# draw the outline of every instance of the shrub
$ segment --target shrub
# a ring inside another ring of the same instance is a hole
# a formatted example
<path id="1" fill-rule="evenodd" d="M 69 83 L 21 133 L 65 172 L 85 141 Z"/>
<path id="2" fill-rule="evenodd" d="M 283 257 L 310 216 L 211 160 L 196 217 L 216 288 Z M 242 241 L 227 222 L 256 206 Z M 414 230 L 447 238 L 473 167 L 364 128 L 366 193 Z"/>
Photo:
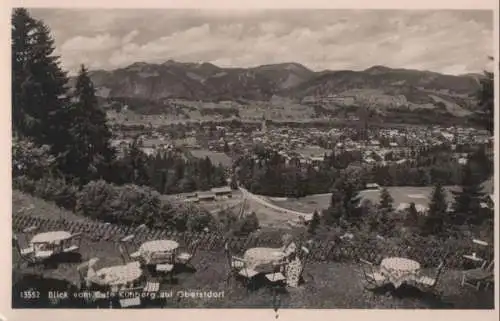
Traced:
<path id="1" fill-rule="evenodd" d="M 237 232 L 241 235 L 247 235 L 259 229 L 259 222 L 255 212 L 252 212 L 252 213 L 246 216 L 245 217 L 241 223 L 241 224 Z"/>
<path id="2" fill-rule="evenodd" d="M 158 193 L 149 188 L 131 185 L 118 186 L 101 181 L 93 181 L 84 186 L 78 197 L 77 212 L 95 219 L 98 219 L 113 223 L 118 223 L 130 225 L 135 225 L 144 224 L 151 226 L 155 219 L 161 216 L 162 207 L 160 198 Z"/>
<path id="3" fill-rule="evenodd" d="M 106 220 L 112 218 L 110 211 L 110 206 L 116 196 L 116 191 L 111 184 L 109 184 L 102 180 L 97 181 L 93 181 L 85 185 L 79 193 L 77 199 L 76 212 L 94 219 L 99 219 Z"/>
<path id="4" fill-rule="evenodd" d="M 139 186 L 130 184 L 121 186 L 110 184 L 100 179 L 100 181 L 93 181 L 84 186 L 78 195 L 76 211 L 81 214 L 95 219 L 113 223 L 136 226 L 143 224 L 149 227 L 169 229 L 174 229 L 181 232 L 186 231 L 200 231 L 214 226 L 214 219 L 210 213 L 197 207 L 184 205 L 175 208 L 169 203 L 162 202 L 160 194 L 151 188 L 143 186 Z"/>
<path id="5" fill-rule="evenodd" d="M 25 192 L 41 198 L 47 201 L 53 202 L 58 206 L 71 210 L 75 209 L 76 202 L 78 191 L 78 187 L 67 183 L 64 179 L 47 177 L 37 180 L 33 180 L 26 176 L 13 177 L 13 187 Z"/>
<path id="6" fill-rule="evenodd" d="M 35 180 L 40 179 L 49 172 L 55 172 L 56 164 L 56 158 L 50 154 L 50 147 L 46 145 L 38 146 L 31 141 L 24 139 L 20 139 L 14 136 L 12 140 L 12 177 L 24 176 Z"/>

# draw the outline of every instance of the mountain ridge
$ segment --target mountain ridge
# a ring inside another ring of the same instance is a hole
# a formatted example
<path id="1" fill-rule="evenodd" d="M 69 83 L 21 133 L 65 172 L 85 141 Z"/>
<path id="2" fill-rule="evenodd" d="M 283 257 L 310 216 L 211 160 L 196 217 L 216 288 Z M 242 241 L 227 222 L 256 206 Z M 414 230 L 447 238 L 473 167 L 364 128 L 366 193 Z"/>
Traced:
<path id="1" fill-rule="evenodd" d="M 297 103 L 310 103 L 327 104 L 337 107 L 350 106 L 370 106 L 378 108 L 403 108 L 410 109 L 441 108 L 464 117 L 475 105 L 475 94 L 479 87 L 480 74 L 451 75 L 430 71 L 388 67 L 380 65 L 375 65 L 360 71 L 348 70 L 334 70 L 314 71 L 299 63 L 287 62 L 245 68 L 241 67 L 226 68 L 207 62 L 180 62 L 169 60 L 162 63 L 137 62 L 114 70 L 91 70 L 89 74 L 94 83 L 99 95 L 104 98 L 121 97 L 160 101 L 166 99 L 182 99 L 196 101 L 235 101 L 243 99 L 253 101 L 269 101 L 275 96 L 288 98 Z"/>

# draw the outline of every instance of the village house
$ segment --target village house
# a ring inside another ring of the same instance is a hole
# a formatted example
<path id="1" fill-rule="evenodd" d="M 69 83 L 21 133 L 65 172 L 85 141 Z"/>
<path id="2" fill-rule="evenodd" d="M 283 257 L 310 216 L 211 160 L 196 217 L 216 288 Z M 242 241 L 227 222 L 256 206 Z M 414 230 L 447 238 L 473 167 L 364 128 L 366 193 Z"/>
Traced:
<path id="1" fill-rule="evenodd" d="M 210 191 L 202 191 L 196 193 L 197 201 L 214 201 L 216 198 L 216 194 Z"/>
<path id="2" fill-rule="evenodd" d="M 232 197 L 232 189 L 228 186 L 223 186 L 225 187 L 212 188 L 211 191 L 215 196 L 217 198 L 227 198 Z"/>

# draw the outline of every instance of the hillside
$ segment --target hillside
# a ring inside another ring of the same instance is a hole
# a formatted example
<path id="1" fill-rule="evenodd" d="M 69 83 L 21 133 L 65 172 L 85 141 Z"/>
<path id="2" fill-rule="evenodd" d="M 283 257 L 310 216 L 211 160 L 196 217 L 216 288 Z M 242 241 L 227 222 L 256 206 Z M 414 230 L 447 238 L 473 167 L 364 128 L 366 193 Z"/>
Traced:
<path id="1" fill-rule="evenodd" d="M 221 68 L 209 63 L 181 63 L 173 61 L 168 61 L 162 64 L 135 63 L 127 67 L 110 71 L 97 70 L 90 73 L 91 77 L 101 97 L 126 97 L 156 100 L 167 98 L 180 98 L 190 100 L 234 100 L 238 99 L 267 100 L 279 91 L 293 87 L 310 78 L 314 73 L 300 64 L 290 63 L 260 66 L 253 68 Z"/>
<path id="2" fill-rule="evenodd" d="M 244 110 L 250 102 L 271 102 L 277 98 L 286 99 L 293 103 L 328 110 L 350 107 L 364 107 L 376 109 L 379 113 L 394 112 L 408 113 L 430 110 L 446 115 L 461 117 L 470 115 L 475 105 L 475 93 L 479 87 L 478 80 L 482 75 L 470 74 L 457 76 L 440 74 L 435 72 L 403 69 L 393 69 L 382 66 L 375 66 L 362 71 L 343 70 L 314 72 L 297 63 L 285 63 L 246 68 L 222 68 L 209 63 L 181 63 L 170 60 L 161 64 L 135 63 L 127 67 L 109 71 L 97 70 L 90 73 L 101 101 L 107 106 L 126 105 L 136 110 L 139 104 L 141 113 L 189 114 L 189 109 L 177 107 L 171 103 L 171 99 L 180 99 L 188 101 L 218 102 L 231 101 L 239 103 L 238 110 Z"/>

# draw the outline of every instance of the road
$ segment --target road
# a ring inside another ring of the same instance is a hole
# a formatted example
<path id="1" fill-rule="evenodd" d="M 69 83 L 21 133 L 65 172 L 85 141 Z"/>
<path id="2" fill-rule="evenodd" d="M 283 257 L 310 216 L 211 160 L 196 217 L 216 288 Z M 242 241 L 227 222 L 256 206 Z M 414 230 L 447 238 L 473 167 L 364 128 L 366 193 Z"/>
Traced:
<path id="1" fill-rule="evenodd" d="M 242 193 L 243 194 L 243 198 L 246 198 L 245 197 L 254 201 L 265 207 L 278 211 L 281 213 L 288 214 L 293 216 L 297 219 L 300 217 L 304 218 L 306 221 L 311 219 L 312 217 L 312 213 L 306 213 L 295 211 L 281 207 L 269 202 L 263 197 L 252 193 L 242 187 L 239 187 L 239 189 Z"/>

